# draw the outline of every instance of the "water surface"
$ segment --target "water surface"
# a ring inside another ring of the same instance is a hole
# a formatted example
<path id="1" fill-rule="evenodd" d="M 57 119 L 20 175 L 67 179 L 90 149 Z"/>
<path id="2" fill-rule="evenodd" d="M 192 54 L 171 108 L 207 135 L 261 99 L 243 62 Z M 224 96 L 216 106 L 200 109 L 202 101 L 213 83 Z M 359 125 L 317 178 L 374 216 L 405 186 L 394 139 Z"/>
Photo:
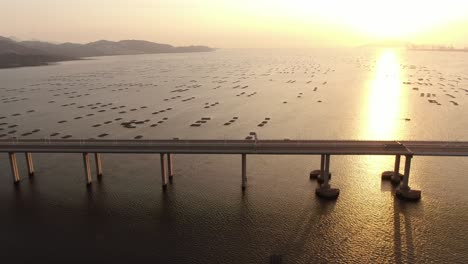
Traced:
<path id="1" fill-rule="evenodd" d="M 123 262 L 134 260 L 160 263 L 267 263 L 271 254 L 282 255 L 285 263 L 336 262 L 435 262 L 466 263 L 468 259 L 468 199 L 464 194 L 468 187 L 466 158 L 415 157 L 411 169 L 410 187 L 423 190 L 420 203 L 406 203 L 395 199 L 393 186 L 380 181 L 380 172 L 393 169 L 393 157 L 359 156 L 331 156 L 332 186 L 342 189 L 337 202 L 322 202 L 314 196 L 317 183 L 308 179 L 308 172 L 319 167 L 319 158 L 314 156 L 248 156 L 248 186 L 246 192 L 241 192 L 240 155 L 178 155 L 174 157 L 175 178 L 165 194 L 162 190 L 158 155 L 103 155 L 104 176 L 86 189 L 81 155 L 77 154 L 34 154 L 36 176 L 28 179 L 23 156 L 19 155 L 21 183 L 14 187 L 6 153 L 0 157 L 0 195 L 2 246 L 1 255 L 9 262 L 36 261 L 40 258 L 52 261 Z M 163 139 L 176 137 L 186 139 L 243 139 L 253 130 L 263 139 L 343 139 L 440 140 L 467 140 L 468 54 L 387 50 L 222 50 L 211 53 L 171 54 L 104 57 L 49 66 L 0 70 L 0 133 L 2 139 L 13 137 L 27 138 L 122 139 Z M 198 127 L 190 126 L 204 117 L 212 119 Z M 127 128 L 124 123 L 133 122 L 134 128 Z"/>

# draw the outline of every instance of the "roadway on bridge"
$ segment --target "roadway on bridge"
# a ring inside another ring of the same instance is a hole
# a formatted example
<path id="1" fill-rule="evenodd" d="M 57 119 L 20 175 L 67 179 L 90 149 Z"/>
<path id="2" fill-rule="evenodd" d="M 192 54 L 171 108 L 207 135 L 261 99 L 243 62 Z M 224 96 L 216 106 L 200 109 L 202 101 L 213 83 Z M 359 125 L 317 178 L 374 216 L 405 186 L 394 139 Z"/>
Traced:
<path id="1" fill-rule="evenodd" d="M 0 152 L 62 153 L 163 153 L 186 154 L 248 154 L 307 155 L 331 154 L 336 155 L 406 155 L 429 156 L 468 156 L 468 141 L 379 141 L 331 140 L 181 140 L 177 139 L 171 140 L 61 140 L 27 139 L 13 140 L 0 140 Z"/>

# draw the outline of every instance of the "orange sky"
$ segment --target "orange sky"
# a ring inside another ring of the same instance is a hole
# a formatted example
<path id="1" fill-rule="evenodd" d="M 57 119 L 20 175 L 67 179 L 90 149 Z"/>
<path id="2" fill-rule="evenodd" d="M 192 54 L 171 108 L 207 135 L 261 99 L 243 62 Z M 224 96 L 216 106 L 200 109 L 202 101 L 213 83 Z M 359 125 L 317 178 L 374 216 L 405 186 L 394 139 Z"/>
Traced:
<path id="1" fill-rule="evenodd" d="M 125 39 L 144 39 L 157 42 L 179 45 L 200 44 L 223 48 L 245 48 L 256 47 L 275 48 L 329 46 L 354 46 L 376 41 L 392 39 L 423 43 L 450 44 L 460 47 L 468 46 L 468 0 L 446 0 L 442 1 L 420 0 L 289 0 L 285 1 L 273 0 L 174 0 L 167 1 L 153 0 L 82 0 L 78 1 L 66 0 L 16 0 L 3 3 L 0 19 L 0 36 L 15 36 L 21 39 L 37 39 L 55 41 L 87 42 L 102 39 L 116 40 Z"/>

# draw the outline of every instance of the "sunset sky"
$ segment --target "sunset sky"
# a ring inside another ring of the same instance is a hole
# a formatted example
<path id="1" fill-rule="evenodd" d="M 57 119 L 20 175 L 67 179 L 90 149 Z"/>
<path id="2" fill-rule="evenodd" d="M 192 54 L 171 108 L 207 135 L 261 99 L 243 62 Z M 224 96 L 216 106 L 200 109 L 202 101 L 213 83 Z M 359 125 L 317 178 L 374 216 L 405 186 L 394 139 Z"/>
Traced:
<path id="1" fill-rule="evenodd" d="M 424 43 L 452 45 L 460 47 L 468 47 L 468 0 L 380 0 L 222 0 L 79 0 L 1 0 L 0 35 L 16 37 L 20 39 L 35 39 L 59 42 L 69 41 L 82 43 L 102 39 L 116 40 L 125 39 L 141 39 L 177 45 L 201 44 L 222 48 L 254 48 L 259 47 L 272 48 L 330 46 L 354 46 L 382 40 L 403 40 L 420 44 Z"/>

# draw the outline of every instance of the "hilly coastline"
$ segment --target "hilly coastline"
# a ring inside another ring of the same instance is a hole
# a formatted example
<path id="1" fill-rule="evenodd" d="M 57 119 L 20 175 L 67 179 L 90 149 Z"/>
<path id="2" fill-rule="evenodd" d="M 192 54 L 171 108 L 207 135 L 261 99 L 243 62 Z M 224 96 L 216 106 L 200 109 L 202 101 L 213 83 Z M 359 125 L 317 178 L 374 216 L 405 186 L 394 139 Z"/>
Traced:
<path id="1" fill-rule="evenodd" d="M 163 53 L 209 52 L 216 50 L 206 46 L 193 46 L 177 47 L 166 44 L 162 44 L 141 40 L 124 40 L 116 42 L 112 41 L 102 40 L 85 44 L 67 43 L 60 44 L 38 41 L 17 41 L 0 36 L 0 68 L 7 68 L 27 66 L 39 66 L 61 61 L 76 60 L 86 57 L 122 55 L 150 54 Z"/>

